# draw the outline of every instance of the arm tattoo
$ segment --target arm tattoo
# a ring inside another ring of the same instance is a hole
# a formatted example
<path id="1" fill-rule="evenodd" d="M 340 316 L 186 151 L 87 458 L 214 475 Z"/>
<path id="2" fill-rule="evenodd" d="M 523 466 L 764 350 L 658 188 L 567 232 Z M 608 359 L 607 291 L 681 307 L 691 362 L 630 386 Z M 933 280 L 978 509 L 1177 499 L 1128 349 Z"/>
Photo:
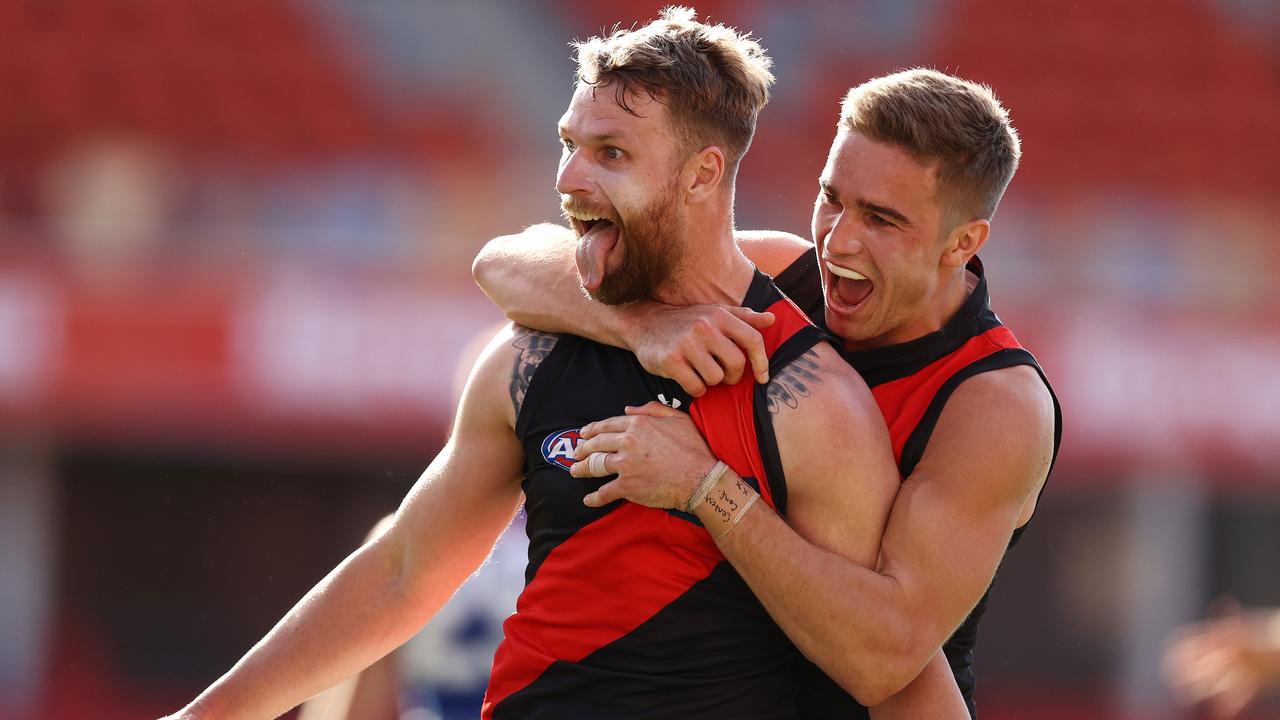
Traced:
<path id="1" fill-rule="evenodd" d="M 793 360 L 772 378 L 766 389 L 766 408 L 770 414 L 777 415 L 784 407 L 797 408 L 800 399 L 811 395 L 811 387 L 821 382 L 816 351 L 811 348 L 802 355 Z"/>
<path id="2" fill-rule="evenodd" d="M 530 383 L 537 368 L 555 346 L 558 336 L 534 330 L 516 325 L 512 346 L 518 350 L 513 367 L 509 390 L 515 412 L 518 417 Z"/>

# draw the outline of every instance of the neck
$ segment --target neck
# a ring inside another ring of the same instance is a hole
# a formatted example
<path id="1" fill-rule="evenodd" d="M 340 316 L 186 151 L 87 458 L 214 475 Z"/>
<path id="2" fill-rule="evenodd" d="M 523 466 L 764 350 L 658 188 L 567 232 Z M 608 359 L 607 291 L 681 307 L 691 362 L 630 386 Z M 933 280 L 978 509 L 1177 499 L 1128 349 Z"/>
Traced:
<path id="1" fill-rule="evenodd" d="M 738 247 L 734 239 L 731 214 L 721 214 L 704 222 L 691 221 L 679 241 L 684 243 L 684 253 L 680 265 L 674 269 L 668 281 L 654 293 L 654 300 L 671 305 L 718 304 L 736 305 L 742 301 L 754 276 L 754 267 Z"/>
<path id="2" fill-rule="evenodd" d="M 904 342 L 916 339 L 937 331 L 946 325 L 956 314 L 978 284 L 978 276 L 965 269 L 960 270 L 957 274 L 948 276 L 944 282 L 940 283 L 928 314 L 923 318 L 924 324 L 916 328 L 916 332 L 910 337 L 897 342 Z"/>

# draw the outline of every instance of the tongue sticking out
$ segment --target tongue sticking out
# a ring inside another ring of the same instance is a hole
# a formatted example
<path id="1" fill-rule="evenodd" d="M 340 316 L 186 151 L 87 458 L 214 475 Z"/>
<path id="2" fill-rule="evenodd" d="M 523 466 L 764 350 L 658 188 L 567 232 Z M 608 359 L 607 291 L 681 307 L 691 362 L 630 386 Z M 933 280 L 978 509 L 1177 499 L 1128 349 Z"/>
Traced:
<path id="1" fill-rule="evenodd" d="M 577 268 L 583 287 L 590 291 L 594 291 L 599 287 L 605 274 L 608 258 L 617 245 L 619 235 L 617 226 L 607 221 L 600 221 L 593 225 L 579 240 L 576 255 Z"/>
<path id="2" fill-rule="evenodd" d="M 850 306 L 856 306 L 865 300 L 874 288 L 870 280 L 858 280 L 842 277 L 834 277 L 835 286 L 834 288 L 837 295 L 842 302 Z"/>

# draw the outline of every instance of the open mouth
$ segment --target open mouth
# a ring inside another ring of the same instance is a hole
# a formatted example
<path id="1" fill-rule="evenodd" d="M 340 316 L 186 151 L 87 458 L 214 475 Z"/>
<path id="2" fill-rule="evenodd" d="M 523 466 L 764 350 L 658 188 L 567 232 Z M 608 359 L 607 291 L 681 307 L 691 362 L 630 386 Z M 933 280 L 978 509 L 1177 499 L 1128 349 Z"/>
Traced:
<path id="1" fill-rule="evenodd" d="M 577 237 L 581 238 L 596 228 L 603 229 L 614 224 L 611 220 L 597 213 L 571 210 L 566 207 L 564 213 Z"/>
<path id="2" fill-rule="evenodd" d="M 608 226 L 612 226 L 614 224 L 610 221 L 605 219 L 593 219 L 595 220 L 575 221 L 581 225 L 581 235 L 584 235 L 590 232 L 597 227 L 604 229 Z"/>
<path id="3" fill-rule="evenodd" d="M 597 290 L 603 281 L 605 275 L 617 261 L 612 259 L 617 255 L 620 233 L 620 228 L 611 220 L 593 213 L 571 211 L 566 208 L 565 214 L 571 224 L 578 239 L 578 246 L 575 254 L 579 277 L 584 288 L 589 292 Z"/>
<path id="4" fill-rule="evenodd" d="M 866 300 L 874 290 L 874 285 L 866 276 L 851 269 L 836 265 L 829 261 L 825 261 L 826 268 L 831 274 L 831 280 L 828 293 L 828 302 L 838 310 L 845 313 L 852 312 Z"/>

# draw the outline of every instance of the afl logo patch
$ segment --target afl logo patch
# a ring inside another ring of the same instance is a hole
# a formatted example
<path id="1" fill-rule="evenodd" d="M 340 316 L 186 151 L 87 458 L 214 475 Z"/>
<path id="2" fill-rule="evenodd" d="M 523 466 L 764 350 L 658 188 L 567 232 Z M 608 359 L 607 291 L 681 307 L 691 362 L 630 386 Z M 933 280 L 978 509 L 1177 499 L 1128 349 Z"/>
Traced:
<path id="1" fill-rule="evenodd" d="M 582 441 L 578 429 L 569 429 L 550 434 L 542 444 L 541 450 L 544 457 L 549 463 L 557 464 L 567 469 L 577 462 L 574 456 L 575 450 Z"/>

